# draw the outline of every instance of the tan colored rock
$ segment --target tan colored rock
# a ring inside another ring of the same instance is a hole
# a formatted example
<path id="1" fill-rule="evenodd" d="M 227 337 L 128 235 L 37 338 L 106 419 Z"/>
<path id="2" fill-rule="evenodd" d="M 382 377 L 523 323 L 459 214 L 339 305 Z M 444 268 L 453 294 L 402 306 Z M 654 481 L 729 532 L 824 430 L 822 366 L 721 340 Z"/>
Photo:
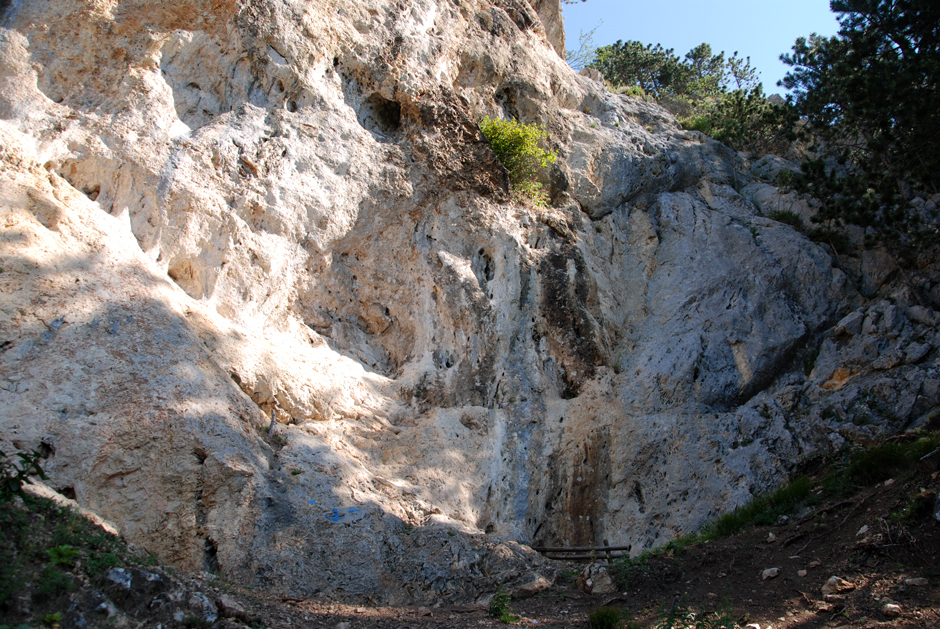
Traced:
<path id="1" fill-rule="evenodd" d="M 594 595 L 605 595 L 610 594 L 616 591 L 616 587 L 606 568 L 600 564 L 596 563 L 592 563 L 584 568 L 579 577 L 578 582 L 578 586 L 584 593 Z"/>
<path id="2" fill-rule="evenodd" d="M 831 576 L 821 588 L 822 595 L 828 595 L 851 591 L 855 590 L 855 585 L 837 576 Z"/>
<path id="3" fill-rule="evenodd" d="M 232 618 L 246 622 L 251 622 L 252 619 L 241 604 L 228 594 L 221 594 L 216 601 L 216 606 L 219 612 L 219 615 L 225 618 Z"/>
<path id="4" fill-rule="evenodd" d="M 882 606 L 882 612 L 884 616 L 891 618 L 900 616 L 902 613 L 902 609 L 899 605 L 892 603 L 888 603 Z"/>
<path id="5" fill-rule="evenodd" d="M 522 582 L 514 588 L 512 594 L 514 599 L 523 599 L 532 597 L 548 589 L 552 585 L 550 581 L 540 574 L 532 573 L 522 580 Z M 596 579 L 594 584 L 597 585 Z"/>

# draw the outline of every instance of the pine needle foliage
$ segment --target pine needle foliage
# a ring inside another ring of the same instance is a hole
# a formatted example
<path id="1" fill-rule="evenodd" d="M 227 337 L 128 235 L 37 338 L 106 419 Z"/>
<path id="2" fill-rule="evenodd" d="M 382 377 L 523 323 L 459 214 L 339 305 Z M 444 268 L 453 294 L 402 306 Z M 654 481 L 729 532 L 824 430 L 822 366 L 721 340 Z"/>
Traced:
<path id="1" fill-rule="evenodd" d="M 794 183 L 797 191 L 813 195 L 823 203 L 818 219 L 834 225 L 850 223 L 873 229 L 899 253 L 940 242 L 935 216 L 924 216 L 914 202 L 920 197 L 940 192 L 940 4 L 935 0 L 833 0 L 830 4 L 840 23 L 840 31 L 833 37 L 812 36 L 798 39 L 791 53 L 781 59 L 793 68 L 780 84 L 792 91 L 792 103 L 808 124 L 809 131 L 818 140 L 820 159 L 805 163 Z"/>
<path id="2" fill-rule="evenodd" d="M 723 51 L 715 55 L 709 43 L 702 43 L 681 57 L 660 45 L 644 44 L 638 41 L 619 42 L 594 49 L 594 61 L 588 65 L 601 72 L 615 93 L 625 93 L 634 97 L 651 98 L 676 115 L 684 128 L 703 132 L 736 150 L 760 154 L 771 153 L 784 154 L 795 138 L 792 129 L 796 120 L 791 109 L 774 102 L 763 93 L 757 70 L 751 65 L 749 57 L 741 57 L 736 51 L 729 57 Z"/>

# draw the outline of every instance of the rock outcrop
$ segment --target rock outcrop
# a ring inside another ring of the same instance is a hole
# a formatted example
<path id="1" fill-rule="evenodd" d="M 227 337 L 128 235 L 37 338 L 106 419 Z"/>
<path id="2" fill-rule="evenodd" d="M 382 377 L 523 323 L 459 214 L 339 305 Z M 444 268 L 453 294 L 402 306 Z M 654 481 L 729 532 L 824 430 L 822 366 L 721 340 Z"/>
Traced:
<path id="1" fill-rule="evenodd" d="M 825 248 L 764 215 L 746 193 L 753 179 L 745 159 L 697 132 L 684 132 L 664 109 L 614 94 L 567 68 L 557 0 L 384 0 L 313 2 L 295 0 L 35 1 L 4 4 L 0 40 L 0 420 L 4 445 L 44 449 L 51 485 L 115 524 L 130 541 L 181 567 L 209 570 L 293 595 L 403 603 L 476 600 L 502 583 L 525 592 L 539 589 L 551 571 L 525 544 L 632 544 L 634 551 L 665 543 L 780 482 L 801 457 L 903 427 L 937 403 L 936 312 L 865 301 Z M 559 161 L 544 177 L 550 208 L 512 201 L 506 175 L 476 126 L 486 114 L 545 124 Z M 858 427 L 860 403 L 874 419 Z M 803 359 L 818 354 L 807 377 Z"/>

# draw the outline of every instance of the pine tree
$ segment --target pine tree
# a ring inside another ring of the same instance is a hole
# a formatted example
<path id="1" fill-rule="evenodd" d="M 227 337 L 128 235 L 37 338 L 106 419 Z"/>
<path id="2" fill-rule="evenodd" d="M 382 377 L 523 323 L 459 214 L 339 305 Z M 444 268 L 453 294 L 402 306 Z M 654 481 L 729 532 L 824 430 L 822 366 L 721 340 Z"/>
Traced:
<path id="1" fill-rule="evenodd" d="M 783 61 L 794 68 L 780 84 L 794 91 L 791 99 L 797 110 L 808 122 L 808 130 L 817 139 L 820 158 L 805 165 L 796 185 L 824 202 L 820 219 L 838 224 L 844 222 L 873 227 L 895 245 L 924 244 L 924 237 L 936 239 L 936 229 L 926 229 L 920 213 L 910 203 L 916 196 L 940 192 L 940 3 L 936 0 L 833 0 L 829 5 L 838 15 L 841 30 L 831 38 L 814 36 L 798 39 L 790 55 L 782 55 Z"/>

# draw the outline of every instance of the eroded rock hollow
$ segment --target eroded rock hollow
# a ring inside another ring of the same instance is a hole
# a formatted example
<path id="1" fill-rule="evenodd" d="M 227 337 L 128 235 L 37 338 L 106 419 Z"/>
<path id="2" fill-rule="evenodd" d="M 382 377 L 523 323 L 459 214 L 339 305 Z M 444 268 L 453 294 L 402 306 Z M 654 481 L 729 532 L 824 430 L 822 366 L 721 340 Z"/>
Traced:
<path id="1" fill-rule="evenodd" d="M 826 249 L 763 215 L 761 205 L 784 197 L 755 179 L 745 158 L 698 133 L 683 131 L 666 111 L 613 93 L 566 66 L 558 0 L 15 0 L 3 3 L 0 55 L 0 417 L 4 449 L 43 449 L 51 485 L 113 523 L 129 541 L 174 564 L 301 596 L 397 603 L 474 600 L 503 582 L 524 592 L 543 587 L 552 572 L 525 544 L 657 546 L 783 481 L 798 460 L 853 439 L 899 429 L 937 400 L 934 312 L 863 299 Z M 559 159 L 542 177 L 551 205 L 537 208 L 511 199 L 507 176 L 477 127 L 486 114 L 544 125 Z M 898 425 L 852 424 L 850 410 L 870 399 L 871 381 Z"/>

